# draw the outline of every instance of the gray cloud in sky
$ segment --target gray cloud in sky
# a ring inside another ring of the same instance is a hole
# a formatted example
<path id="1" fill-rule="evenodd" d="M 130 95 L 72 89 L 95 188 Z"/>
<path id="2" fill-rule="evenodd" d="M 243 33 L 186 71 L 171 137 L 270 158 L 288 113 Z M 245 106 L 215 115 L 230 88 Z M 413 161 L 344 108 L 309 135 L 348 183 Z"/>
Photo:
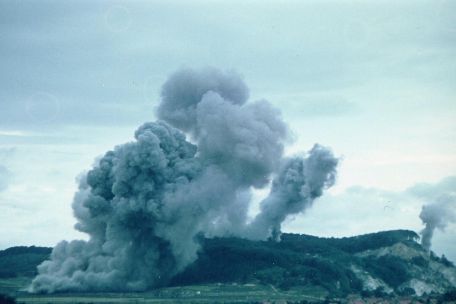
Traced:
<path id="1" fill-rule="evenodd" d="M 434 184 L 430 183 L 418 183 L 406 190 L 411 194 L 420 198 L 427 200 L 432 200 L 436 199 L 443 194 L 456 194 L 456 176 L 449 176 Z"/>
<path id="2" fill-rule="evenodd" d="M 314 94 L 306 94 L 304 93 L 299 95 L 278 95 L 275 99 L 277 106 L 285 102 L 290 117 L 297 118 L 313 118 L 317 119 L 322 118 L 326 118 L 330 119 L 347 116 L 348 117 L 362 113 L 362 106 L 358 103 L 344 99 L 344 97 L 333 94 L 322 93 Z"/>
<path id="3" fill-rule="evenodd" d="M 51 128 L 56 125 L 137 125 L 154 113 L 149 99 L 155 97 L 163 78 L 150 81 L 152 75 L 165 75 L 181 65 L 211 65 L 238 68 L 252 81 L 251 87 L 263 93 L 268 87 L 278 91 L 325 91 L 362 86 L 379 79 L 409 78 L 441 84 L 450 80 L 455 74 L 447 69 L 455 46 L 450 38 L 451 29 L 447 27 L 449 14 L 441 14 L 442 8 L 437 5 L 430 9 L 424 1 L 411 6 L 391 2 L 387 5 L 366 4 L 354 7 L 347 2 L 336 6 L 329 3 L 273 4 L 257 5 L 250 3 L 241 6 L 227 3 L 217 4 L 188 3 L 180 7 L 170 3 L 138 2 L 121 5 L 88 2 L 60 3 L 54 1 L 26 2 L 3 1 L 0 5 L 2 48 L 0 52 L 2 67 L 9 72 L 0 75 L 2 86 L 0 97 L 2 108 L 0 112 L 0 128 Z M 340 102 L 322 107 L 304 103 L 303 107 L 318 115 L 345 114 L 353 101 L 348 104 Z M 49 104 L 38 110 L 32 110 L 33 120 L 27 112 L 27 104 L 43 95 L 54 96 L 58 103 L 58 109 Z M 405 10 L 411 13 L 405 19 L 401 12 Z M 203 21 L 200 15 L 212 16 Z M 144 93 L 144 86 L 153 93 Z M 239 22 L 231 22 L 234 15 Z M 326 14 L 314 14 L 322 10 Z"/>

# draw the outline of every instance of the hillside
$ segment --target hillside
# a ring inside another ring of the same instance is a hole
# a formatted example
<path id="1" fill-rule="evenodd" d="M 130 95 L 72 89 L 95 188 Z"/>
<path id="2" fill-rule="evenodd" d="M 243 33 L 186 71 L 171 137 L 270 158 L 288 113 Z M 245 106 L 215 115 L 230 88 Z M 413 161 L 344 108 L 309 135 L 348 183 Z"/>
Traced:
<path id="1" fill-rule="evenodd" d="M 405 294 L 442 293 L 456 287 L 456 268 L 446 259 L 427 254 L 417 242 L 418 236 L 415 232 L 404 230 L 395 230 L 345 238 L 320 238 L 307 235 L 283 234 L 281 242 L 255 242 L 233 238 L 203 239 L 203 248 L 197 261 L 172 280 L 171 285 L 180 285 L 213 282 L 236 282 L 243 283 L 254 282 L 273 285 L 282 289 L 288 289 L 300 286 L 319 286 L 325 288 L 329 293 L 342 295 L 355 292 L 378 294 Z"/>
<path id="2" fill-rule="evenodd" d="M 201 238 L 202 247 L 198 259 L 184 271 L 173 278 L 168 286 L 176 286 L 219 283 L 256 284 L 272 286 L 281 290 L 291 290 L 305 286 L 323 289 L 332 295 L 345 295 L 349 293 L 360 293 L 366 295 L 380 295 L 391 294 L 402 295 L 444 293 L 456 288 L 456 268 L 447 260 L 428 253 L 415 241 L 419 238 L 415 232 L 404 230 L 395 230 L 345 238 L 321 238 L 307 235 L 283 234 L 281 242 L 267 241 L 252 241 L 236 238 L 217 238 L 209 239 Z M 0 274 L 4 277 L 32 277 L 38 264 L 49 256 L 51 248 L 35 247 L 13 247 L 0 252 Z"/>
<path id="3" fill-rule="evenodd" d="M 0 251 L 0 278 L 23 277 L 28 277 L 35 276 L 37 272 L 36 266 L 42 262 L 43 260 L 47 259 L 51 252 L 53 248 L 30 246 L 32 247 L 21 246 L 13 247 Z"/>

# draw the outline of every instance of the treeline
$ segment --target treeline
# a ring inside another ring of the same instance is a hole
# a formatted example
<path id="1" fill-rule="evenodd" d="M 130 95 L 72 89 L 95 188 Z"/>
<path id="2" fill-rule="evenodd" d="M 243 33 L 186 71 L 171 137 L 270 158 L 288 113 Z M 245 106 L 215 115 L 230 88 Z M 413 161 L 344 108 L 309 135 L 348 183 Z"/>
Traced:
<path id="1" fill-rule="evenodd" d="M 34 276 L 38 273 L 36 267 L 42 262 L 49 257 L 49 256 L 53 248 L 30 246 L 31 247 L 23 246 L 19 246 L 17 247 L 13 247 L 0 251 L 0 278 L 9 278 L 19 276 L 24 276 L 29 277 Z"/>
<path id="2" fill-rule="evenodd" d="M 359 265 L 362 269 L 367 269 L 392 287 L 397 287 L 411 278 L 408 268 L 408 262 L 396 257 L 364 258 L 356 257 L 353 253 L 390 246 L 398 242 L 409 242 L 413 247 L 418 236 L 414 231 L 398 230 L 376 233 L 362 236 L 338 239 L 332 238 L 321 238 L 307 235 L 283 234 L 281 242 L 265 241 L 251 241 L 235 238 L 224 238 L 204 239 L 202 249 L 197 260 L 184 271 L 171 281 L 171 285 L 181 285 L 222 282 L 237 282 L 241 283 L 256 282 L 263 284 L 270 284 L 283 289 L 288 289 L 296 286 L 311 285 L 323 287 L 333 294 L 345 294 L 351 292 L 357 292 L 362 290 L 362 283 L 355 275 L 349 265 Z"/>
<path id="3" fill-rule="evenodd" d="M 408 230 L 395 230 L 391 231 L 384 231 L 351 237 L 337 238 L 322 238 L 308 235 L 292 234 L 282 234 L 282 240 L 285 246 L 290 246 L 294 249 L 310 250 L 317 253 L 320 252 L 328 252 L 328 250 L 335 253 L 341 251 L 352 254 L 355 253 L 368 250 L 374 250 L 383 247 L 391 246 L 399 242 L 405 242 L 413 246 L 420 246 L 416 243 L 419 239 L 419 236 L 416 232 Z"/>
<path id="4" fill-rule="evenodd" d="M 16 304 L 16 300 L 13 298 L 7 295 L 1 294 L 0 295 L 0 304 Z"/>
<path id="5" fill-rule="evenodd" d="M 49 247 L 29 246 L 14 246 L 16 247 L 11 247 L 4 250 L 0 250 L 0 257 L 21 254 L 44 254 L 49 255 L 53 249 Z"/>
<path id="6" fill-rule="evenodd" d="M 420 256 L 408 261 L 397 257 L 389 256 L 361 258 L 354 253 L 390 246 L 401 242 L 413 247 L 421 247 L 416 242 L 419 237 L 415 232 L 406 230 L 396 230 L 344 238 L 323 238 L 307 235 L 283 234 L 281 242 L 269 241 L 253 241 L 237 238 L 226 238 L 200 239 L 202 246 L 197 260 L 181 273 L 174 277 L 169 284 L 175 286 L 205 283 L 227 283 L 231 282 L 269 284 L 285 290 L 298 286 L 321 286 L 334 295 L 362 291 L 362 283 L 353 272 L 352 265 L 356 265 L 385 282 L 391 287 L 396 289 L 402 284 L 412 278 L 410 271 L 412 265 L 423 268 L 428 266 L 428 261 Z M 49 257 L 52 248 L 27 246 L 9 248 L 0 252 L 0 277 L 29 276 L 36 276 L 36 266 Z M 442 258 L 442 263 L 451 264 Z M 379 294 L 383 291 L 378 289 Z"/>

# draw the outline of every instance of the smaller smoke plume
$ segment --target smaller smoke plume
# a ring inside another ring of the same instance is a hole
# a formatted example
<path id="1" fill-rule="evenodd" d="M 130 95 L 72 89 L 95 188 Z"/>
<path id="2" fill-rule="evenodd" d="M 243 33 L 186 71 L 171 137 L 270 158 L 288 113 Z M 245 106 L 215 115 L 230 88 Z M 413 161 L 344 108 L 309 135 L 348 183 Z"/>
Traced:
<path id="1" fill-rule="evenodd" d="M 421 231 L 422 239 L 421 241 L 424 248 L 429 251 L 431 247 L 432 243 L 432 239 L 435 229 L 439 229 L 443 231 L 448 224 L 456 222 L 456 197 L 453 195 L 442 195 L 434 202 L 423 206 L 420 215 L 421 221 L 425 224 L 425 228 Z"/>
<path id="2" fill-rule="evenodd" d="M 297 157 L 285 160 L 277 176 L 273 181 L 271 191 L 268 197 L 262 201 L 260 206 L 261 210 L 250 226 L 249 236 L 254 239 L 264 239 L 270 237 L 276 240 L 280 239 L 281 224 L 287 216 L 299 213 L 310 207 L 315 199 L 321 196 L 324 189 L 331 187 L 335 183 L 336 169 L 339 160 L 333 156 L 331 151 L 319 145 L 316 145 L 309 151 L 307 158 Z"/>
<path id="3" fill-rule="evenodd" d="M 406 192 L 426 202 L 423 206 L 420 214 L 420 218 L 425 226 L 425 227 L 421 232 L 422 237 L 421 239 L 422 245 L 426 250 L 430 250 L 432 241 L 432 238 L 436 228 L 443 231 L 448 224 L 456 221 L 456 176 L 449 176 L 436 183 L 419 183 L 408 189 Z"/>

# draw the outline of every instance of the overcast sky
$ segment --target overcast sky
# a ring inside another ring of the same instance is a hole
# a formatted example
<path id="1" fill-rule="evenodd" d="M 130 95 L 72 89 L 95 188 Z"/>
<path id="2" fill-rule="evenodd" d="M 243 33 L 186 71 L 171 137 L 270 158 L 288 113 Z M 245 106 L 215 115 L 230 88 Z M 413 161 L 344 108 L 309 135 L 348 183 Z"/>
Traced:
<path id="1" fill-rule="evenodd" d="M 172 72 L 181 67 L 197 68 L 208 66 L 240 72 L 249 87 L 252 100 L 266 98 L 280 109 L 294 134 L 295 140 L 286 152 L 290 154 L 310 149 L 315 142 L 331 147 L 342 160 L 336 186 L 304 214 L 288 220 L 284 230 L 326 236 L 344 236 L 400 228 L 419 230 L 423 227 L 418 216 L 422 205 L 441 193 L 455 193 L 456 187 L 456 106 L 456 1 L 306 1 L 295 2 L 241 1 L 196 2 L 148 1 L 123 2 L 103 1 L 17 1 L 1 0 L 0 9 L 0 249 L 15 245 L 53 245 L 60 240 L 85 237 L 73 230 L 71 203 L 78 175 L 89 169 L 96 158 L 114 146 L 132 140 L 133 131 L 144 122 L 154 120 L 161 85 Z M 434 250 L 456 261 L 456 224 L 450 224 L 445 231 L 436 232 Z M 421 187 L 433 195 L 422 195 Z"/>

